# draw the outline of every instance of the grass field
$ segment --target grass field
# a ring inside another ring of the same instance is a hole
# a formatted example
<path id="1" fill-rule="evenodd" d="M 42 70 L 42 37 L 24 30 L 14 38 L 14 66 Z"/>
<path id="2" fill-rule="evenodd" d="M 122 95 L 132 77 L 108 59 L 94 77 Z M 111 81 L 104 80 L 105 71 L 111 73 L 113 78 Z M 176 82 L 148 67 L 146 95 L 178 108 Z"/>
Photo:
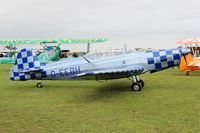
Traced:
<path id="1" fill-rule="evenodd" d="M 147 74 L 140 76 L 145 82 L 145 88 L 140 92 L 131 92 L 130 89 L 131 82 L 126 79 L 115 80 L 102 82 L 92 81 L 44 81 L 45 87 L 41 89 L 36 88 L 35 85 L 37 81 L 14 82 L 9 80 L 8 75 L 11 65 L 0 65 L 0 133 L 13 132 L 43 132 L 62 132 L 60 133 L 67 132 L 113 132 L 164 133 L 181 133 L 200 132 L 200 72 L 193 72 L 189 77 L 175 69 L 171 69 L 152 74 Z"/>

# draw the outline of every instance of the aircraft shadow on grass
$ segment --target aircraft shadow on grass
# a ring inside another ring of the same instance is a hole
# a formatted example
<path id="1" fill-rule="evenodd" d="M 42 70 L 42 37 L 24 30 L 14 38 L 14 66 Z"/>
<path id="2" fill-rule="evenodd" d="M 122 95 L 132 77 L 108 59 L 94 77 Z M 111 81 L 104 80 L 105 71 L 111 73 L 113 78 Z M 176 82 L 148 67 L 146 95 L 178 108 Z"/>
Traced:
<path id="1" fill-rule="evenodd" d="M 62 86 L 64 85 L 59 85 L 55 83 L 52 85 L 48 85 L 41 89 L 36 88 L 32 86 L 30 85 L 32 84 L 28 84 L 25 86 L 21 84 L 18 84 L 19 87 L 15 88 L 9 88 L 12 89 L 16 89 L 23 92 L 30 92 L 39 90 L 48 91 L 53 91 L 51 92 L 58 90 L 56 91 L 62 90 L 67 92 L 68 90 L 73 88 L 74 90 L 72 91 L 77 91 L 77 96 L 76 97 L 76 93 L 73 97 L 73 100 L 76 101 L 85 103 L 99 101 L 104 100 L 108 100 L 114 97 L 119 97 L 125 93 L 130 93 L 131 89 L 127 89 L 129 85 L 129 84 L 121 82 L 113 82 L 109 83 L 109 80 L 108 82 L 104 82 L 100 84 L 94 85 L 86 84 L 83 81 L 83 84 L 81 88 L 81 93 L 80 91 L 79 93 L 80 89 L 77 89 L 81 86 L 76 85 L 73 84 L 75 83 L 69 84 L 66 83 L 68 85 Z M 86 88 L 91 88 L 89 89 L 84 89 Z M 135 94 L 137 94 L 136 92 Z M 66 96 L 67 98 L 67 95 Z"/>
<path id="2" fill-rule="evenodd" d="M 131 90 L 127 89 L 128 87 L 128 85 L 127 84 L 117 83 L 112 83 L 108 84 L 106 83 L 105 85 L 101 85 L 97 88 L 91 91 L 86 94 L 86 93 L 80 95 L 73 100 L 75 100 L 81 102 L 79 101 L 84 102 L 93 102 L 97 101 L 106 100 L 110 99 L 114 97 L 117 98 L 115 97 L 119 97 L 125 93 L 130 93 Z M 135 94 L 137 94 L 136 92 Z"/>

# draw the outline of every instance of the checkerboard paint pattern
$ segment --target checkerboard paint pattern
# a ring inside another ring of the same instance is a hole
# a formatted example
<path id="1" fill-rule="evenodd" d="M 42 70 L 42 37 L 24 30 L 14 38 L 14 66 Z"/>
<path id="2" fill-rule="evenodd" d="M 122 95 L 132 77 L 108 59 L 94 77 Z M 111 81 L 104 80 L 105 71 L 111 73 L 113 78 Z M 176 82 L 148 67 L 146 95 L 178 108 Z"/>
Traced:
<path id="1" fill-rule="evenodd" d="M 172 50 L 167 50 L 151 51 L 147 51 L 147 60 L 149 67 L 153 70 L 160 70 L 166 68 L 175 66 L 179 64 L 180 62 L 181 55 L 179 50 L 178 49 L 174 49 Z"/>
<path id="2" fill-rule="evenodd" d="M 13 80 L 21 80 L 36 79 L 41 79 L 45 77 L 47 77 L 46 71 L 36 72 L 30 72 L 22 73 L 13 71 L 13 68 L 12 71 L 10 73 L 10 79 Z"/>
<path id="3" fill-rule="evenodd" d="M 40 69 L 41 65 L 39 60 L 38 59 L 37 55 L 31 50 L 33 49 L 25 48 L 23 49 L 17 54 L 17 58 L 16 59 L 15 64 L 17 67 L 19 71 L 32 70 Z"/>
<path id="4" fill-rule="evenodd" d="M 39 60 L 38 59 L 37 55 L 32 51 L 32 49 L 27 48 L 23 48 L 17 55 L 17 56 L 14 67 L 11 70 L 10 75 L 10 79 L 13 80 L 20 80 L 35 79 L 39 79 L 47 76 L 45 71 L 33 72 L 30 71 L 36 71 L 41 69 L 41 65 Z"/>

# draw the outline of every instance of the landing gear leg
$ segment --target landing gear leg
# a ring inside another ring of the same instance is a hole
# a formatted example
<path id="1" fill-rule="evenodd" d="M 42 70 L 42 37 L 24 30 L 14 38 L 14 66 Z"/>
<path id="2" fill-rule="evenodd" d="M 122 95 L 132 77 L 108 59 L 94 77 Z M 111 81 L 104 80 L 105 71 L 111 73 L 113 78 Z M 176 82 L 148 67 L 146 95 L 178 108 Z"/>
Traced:
<path id="1" fill-rule="evenodd" d="M 138 78 L 140 77 L 137 76 L 133 76 L 132 78 L 133 84 L 131 86 L 131 90 L 134 91 L 141 91 L 144 86 L 144 81 Z"/>
<path id="2" fill-rule="evenodd" d="M 38 88 L 42 88 L 43 86 L 43 82 L 40 82 L 36 84 L 37 89 Z"/>
<path id="3" fill-rule="evenodd" d="M 186 75 L 189 76 L 189 71 L 188 72 L 187 70 Z"/>

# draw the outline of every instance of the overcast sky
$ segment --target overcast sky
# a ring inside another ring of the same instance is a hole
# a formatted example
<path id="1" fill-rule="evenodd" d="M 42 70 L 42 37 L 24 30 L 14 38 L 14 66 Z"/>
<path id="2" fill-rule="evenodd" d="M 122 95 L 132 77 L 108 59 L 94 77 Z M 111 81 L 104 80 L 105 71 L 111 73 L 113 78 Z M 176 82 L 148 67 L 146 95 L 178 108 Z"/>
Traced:
<path id="1" fill-rule="evenodd" d="M 104 49 L 110 47 L 115 48 L 119 48 L 123 46 L 123 44 L 127 44 L 128 48 L 142 47 L 159 48 L 171 48 L 177 46 L 176 41 L 187 37 L 200 37 L 200 0 L 14 0 L 1 0 L 0 17 L 0 35 L 1 39 L 24 39 L 47 38 L 102 38 L 108 38 L 109 42 L 93 46 L 92 48 Z"/>

